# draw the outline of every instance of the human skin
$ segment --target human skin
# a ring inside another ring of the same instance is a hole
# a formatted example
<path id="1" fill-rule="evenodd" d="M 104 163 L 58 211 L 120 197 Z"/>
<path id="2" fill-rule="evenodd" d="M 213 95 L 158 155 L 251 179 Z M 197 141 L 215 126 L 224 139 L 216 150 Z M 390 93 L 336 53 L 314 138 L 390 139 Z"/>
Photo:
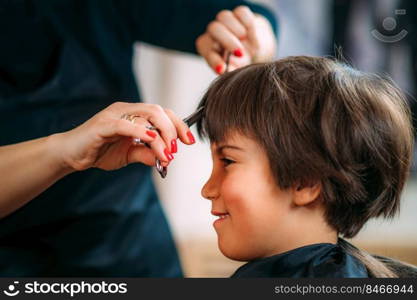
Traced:
<path id="1" fill-rule="evenodd" d="M 320 191 L 320 184 L 307 187 L 296 186 L 286 189 L 279 188 L 273 177 L 265 151 L 254 140 L 239 134 L 235 133 L 219 144 L 213 143 L 211 147 L 213 163 L 212 174 L 202 190 L 202 196 L 212 201 L 212 214 L 220 217 L 213 224 L 218 236 L 218 244 L 221 251 L 224 255 L 232 259 L 244 261 L 267 257 L 307 245 L 318 243 L 337 243 L 337 232 L 327 224 L 323 215 L 324 209 L 319 197 Z"/>

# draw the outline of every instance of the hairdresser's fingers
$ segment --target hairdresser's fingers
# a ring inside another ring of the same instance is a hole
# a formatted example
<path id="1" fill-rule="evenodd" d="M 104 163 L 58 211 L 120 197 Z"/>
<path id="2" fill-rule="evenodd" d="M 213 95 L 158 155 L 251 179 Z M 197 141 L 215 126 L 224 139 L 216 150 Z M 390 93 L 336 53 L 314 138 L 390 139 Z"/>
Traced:
<path id="1" fill-rule="evenodd" d="M 219 53 L 221 53 L 223 50 L 220 44 L 216 41 L 212 40 L 211 49 L 216 52 Z M 208 34 L 207 36 L 209 36 Z"/>
<path id="2" fill-rule="evenodd" d="M 160 105 L 144 103 L 121 103 L 120 105 L 125 114 L 133 115 L 138 116 L 145 119 L 158 129 L 160 135 L 164 141 L 166 145 L 169 152 L 171 152 L 171 142 L 177 139 L 177 134 L 176 129 L 170 118 L 167 115 L 164 110 Z"/>
<path id="3" fill-rule="evenodd" d="M 175 126 L 177 130 L 177 133 L 179 137 L 182 142 L 188 145 L 194 144 L 195 143 L 195 139 L 191 132 L 189 128 L 173 111 L 169 109 L 165 109 L 165 111 L 172 121 Z"/>
<path id="4" fill-rule="evenodd" d="M 155 159 L 155 157 L 161 161 L 168 162 L 172 160 L 173 158 L 171 151 L 169 147 L 165 142 L 160 135 L 157 130 L 152 130 L 152 124 L 142 117 L 139 117 L 134 119 L 135 125 L 148 129 L 147 130 L 147 134 L 153 137 L 152 141 L 147 143 L 150 147 L 150 149 L 153 153 Z M 146 147 L 146 146 L 138 144 L 137 147 Z"/>
<path id="5" fill-rule="evenodd" d="M 218 51 L 218 50 L 214 48 L 221 46 L 216 42 L 217 45 L 214 44 L 214 40 L 210 37 L 208 33 L 204 33 L 197 38 L 195 43 L 196 49 L 199 54 L 204 57 L 208 54 L 207 53 L 214 50 L 214 51 Z"/>
<path id="6" fill-rule="evenodd" d="M 254 14 L 248 7 L 244 6 L 240 6 L 232 10 L 234 14 L 245 27 L 247 32 L 247 38 L 243 43 L 246 48 L 251 56 L 252 62 L 257 62 L 268 61 L 272 59 L 275 53 L 276 41 L 274 33 L 271 25 L 269 21 L 264 17 L 260 15 Z M 247 44 L 245 43 L 247 40 Z"/>
<path id="7" fill-rule="evenodd" d="M 259 33 L 258 26 L 256 26 L 256 18 L 252 11 L 246 6 L 240 6 L 233 10 L 234 14 L 241 23 L 245 26 L 247 33 L 247 40 L 250 46 L 248 48 L 250 52 L 251 56 L 256 57 L 258 51 L 259 51 L 261 43 L 259 39 Z"/>
<path id="8" fill-rule="evenodd" d="M 226 70 L 226 62 L 227 58 L 226 55 L 221 56 L 221 55 L 214 51 L 209 53 L 208 54 L 206 58 L 208 64 L 219 74 L 223 74 Z M 238 57 L 231 55 L 229 59 L 229 64 L 227 72 L 228 71 L 229 72 L 241 67 L 245 66 L 251 63 L 250 56 L 246 55 L 242 57 Z"/>
<path id="9" fill-rule="evenodd" d="M 211 38 L 208 34 L 204 34 L 198 38 L 196 45 L 198 52 L 203 56 L 210 67 L 218 74 L 223 74 L 226 70 L 226 54 L 222 48 L 216 48 L 212 46 L 218 44 L 218 43 Z M 228 71 L 230 71 L 249 64 L 251 60 L 250 56 L 246 55 L 242 57 L 237 57 L 231 54 L 229 61 L 230 62 Z"/>
<path id="10" fill-rule="evenodd" d="M 237 6 L 233 11 L 233 15 L 236 17 L 240 24 L 244 26 L 247 36 L 248 39 L 254 38 L 256 34 L 255 17 L 254 13 L 246 6 Z"/>
<path id="11" fill-rule="evenodd" d="M 243 67 L 251 63 L 251 56 L 247 55 L 246 55 L 242 57 L 237 57 L 233 55 L 232 54 L 229 58 L 228 72 L 230 72 L 242 67 Z M 224 60 L 226 60 L 226 56 L 223 56 Z"/>
<path id="12" fill-rule="evenodd" d="M 142 144 L 138 144 L 135 142 L 138 138 L 142 142 L 147 143 L 151 148 L 150 150 L 153 154 L 154 158 L 156 157 L 162 161 L 169 162 L 171 157 L 167 155 L 166 150 L 165 152 L 166 147 L 165 143 L 156 130 L 150 130 L 151 124 L 141 117 L 136 117 L 133 121 L 129 121 L 124 119 L 118 119 L 111 122 L 107 121 L 100 126 L 101 130 L 101 136 L 105 138 L 108 142 L 112 142 L 113 137 L 117 138 L 117 136 L 124 136 L 132 138 L 132 144 L 138 147 L 146 147 Z"/>
<path id="13" fill-rule="evenodd" d="M 139 139 L 144 142 L 151 142 L 155 140 L 155 136 L 148 134 L 148 129 L 144 126 L 140 126 L 129 121 L 124 119 L 114 119 L 110 121 L 108 120 L 104 120 L 96 124 L 98 131 L 99 135 L 104 138 L 111 138 L 121 136 L 135 138 Z"/>
<path id="14" fill-rule="evenodd" d="M 207 26 L 207 31 L 210 35 L 212 39 L 216 41 L 226 50 L 238 57 L 244 56 L 244 48 L 241 42 L 225 25 L 218 21 L 213 21 Z"/>
<path id="15" fill-rule="evenodd" d="M 137 146 L 139 147 L 131 147 L 127 155 L 127 162 L 128 164 L 133 163 L 137 163 L 139 162 L 145 164 L 149 166 L 154 166 L 156 162 L 156 160 L 155 153 L 150 149 L 146 147 L 141 147 Z"/>
<path id="16" fill-rule="evenodd" d="M 206 61 L 211 68 L 218 74 L 222 74 L 225 69 L 225 62 L 223 58 L 220 53 L 222 50 L 220 44 L 212 39 L 207 32 L 199 37 L 196 41 L 196 48 L 198 52 Z"/>
<path id="17" fill-rule="evenodd" d="M 207 62 L 214 71 L 219 75 L 224 73 L 226 69 L 226 63 L 224 57 L 223 57 L 219 54 L 216 52 L 213 51 L 207 54 L 206 60 Z"/>
<path id="18" fill-rule="evenodd" d="M 245 39 L 247 35 L 247 31 L 245 27 L 239 20 L 232 11 L 228 10 L 223 10 L 217 14 L 216 19 L 221 23 L 232 33 L 239 39 L 241 40 Z"/>

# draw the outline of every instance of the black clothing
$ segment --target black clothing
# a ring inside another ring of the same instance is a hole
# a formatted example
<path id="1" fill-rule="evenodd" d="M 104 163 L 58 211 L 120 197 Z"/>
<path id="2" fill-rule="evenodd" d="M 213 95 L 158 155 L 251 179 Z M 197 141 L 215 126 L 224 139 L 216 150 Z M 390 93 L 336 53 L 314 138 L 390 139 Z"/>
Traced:
<path id="1" fill-rule="evenodd" d="M 238 278 L 276 277 L 289 278 L 363 278 L 369 277 L 365 266 L 358 260 L 349 254 L 338 244 L 323 243 L 321 244 L 315 244 L 302 247 L 277 255 L 252 261 L 240 267 L 231 277 Z"/>

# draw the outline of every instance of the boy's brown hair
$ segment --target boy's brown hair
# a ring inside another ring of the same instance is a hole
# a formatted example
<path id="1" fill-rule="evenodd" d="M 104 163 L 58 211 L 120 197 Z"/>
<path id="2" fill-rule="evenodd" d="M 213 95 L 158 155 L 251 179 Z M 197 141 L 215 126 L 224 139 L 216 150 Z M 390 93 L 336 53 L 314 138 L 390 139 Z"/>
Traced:
<path id="1" fill-rule="evenodd" d="M 411 158 L 413 140 L 409 110 L 404 96 L 389 79 L 355 70 L 345 64 L 329 58 L 300 56 L 282 59 L 275 62 L 251 65 L 219 77 L 211 86 L 199 104 L 204 107 L 204 115 L 197 125 L 200 135 L 209 137 L 212 142 L 219 142 L 226 138 L 228 133 L 235 130 L 254 139 L 263 147 L 267 154 L 272 172 L 278 186 L 284 189 L 300 183 L 306 185 L 321 183 L 322 189 L 320 200 L 324 203 L 326 220 L 340 235 L 349 238 L 355 236 L 369 218 L 381 216 L 393 217 L 399 209 L 400 196 L 408 175 Z"/>

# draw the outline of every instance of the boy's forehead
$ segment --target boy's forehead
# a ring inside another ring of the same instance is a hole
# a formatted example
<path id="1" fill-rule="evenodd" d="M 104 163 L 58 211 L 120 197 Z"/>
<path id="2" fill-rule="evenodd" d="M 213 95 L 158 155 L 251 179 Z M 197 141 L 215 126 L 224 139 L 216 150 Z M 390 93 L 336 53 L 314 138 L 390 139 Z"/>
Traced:
<path id="1" fill-rule="evenodd" d="M 260 147 L 257 142 L 250 138 L 242 134 L 236 132 L 232 134 L 228 134 L 225 138 L 220 141 L 216 142 L 211 142 L 210 145 L 211 150 L 213 153 L 222 151 L 226 149 L 235 150 L 243 152 L 250 152 L 255 150 L 259 150 Z"/>
<path id="2" fill-rule="evenodd" d="M 228 134 L 224 136 L 222 140 L 218 141 L 211 141 L 210 144 L 212 150 L 216 150 L 228 145 L 236 145 L 241 144 L 244 142 L 245 138 L 243 135 L 236 132 L 231 133 L 229 132 Z"/>

